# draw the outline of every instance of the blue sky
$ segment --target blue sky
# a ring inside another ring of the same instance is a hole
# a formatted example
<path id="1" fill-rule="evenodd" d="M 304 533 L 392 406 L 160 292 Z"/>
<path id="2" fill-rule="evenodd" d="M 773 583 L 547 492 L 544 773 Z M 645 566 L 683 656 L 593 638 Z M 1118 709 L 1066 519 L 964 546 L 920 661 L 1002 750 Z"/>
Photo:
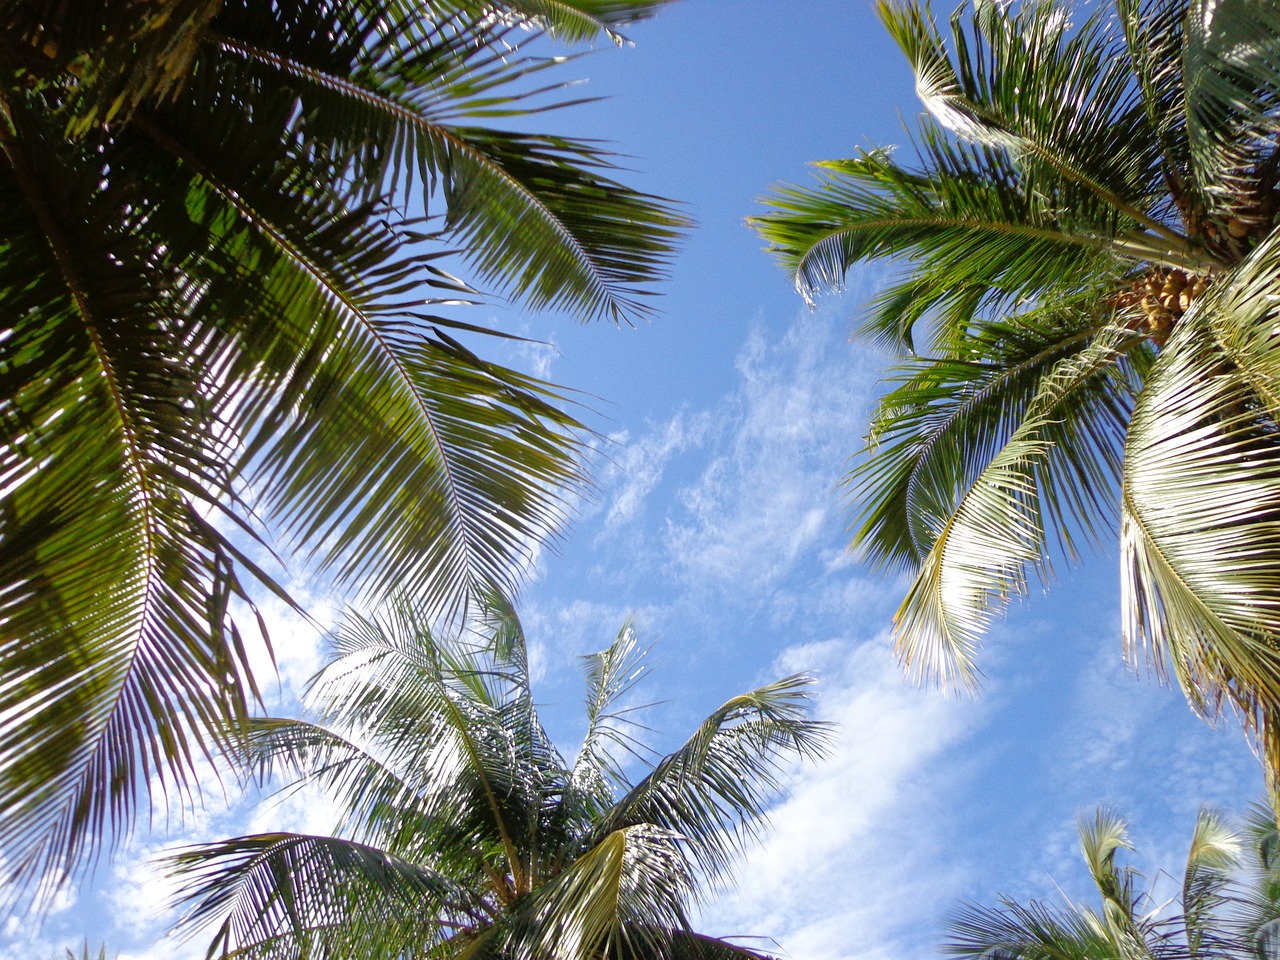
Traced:
<path id="1" fill-rule="evenodd" d="M 901 120 L 919 110 L 905 65 L 864 0 L 685 0 L 630 31 L 635 47 L 602 50 L 569 68 L 592 79 L 583 92 L 608 98 L 561 118 L 573 132 L 612 141 L 629 156 L 630 182 L 684 202 L 698 226 L 683 246 L 653 324 L 620 329 L 504 310 L 500 322 L 540 341 L 507 358 L 584 393 L 587 420 L 607 438 L 596 464 L 597 489 L 556 551 L 541 554 L 520 603 L 551 731 L 568 751 L 576 745 L 581 690 L 575 657 L 606 645 L 629 615 L 654 647 L 647 699 L 664 701 L 647 716 L 655 748 L 668 750 L 728 695 L 800 669 L 820 677 L 818 712 L 842 725 L 832 758 L 797 770 L 791 795 L 775 810 L 773 835 L 746 860 L 739 883 L 702 911 L 706 933 L 774 938 L 752 943 L 797 960 L 932 958 L 946 916 L 961 900 L 1088 894 L 1073 846 L 1075 816 L 1105 802 L 1131 816 L 1141 867 L 1177 871 L 1196 809 L 1205 802 L 1238 812 L 1263 789 L 1258 766 L 1233 723 L 1213 730 L 1193 719 L 1178 693 L 1126 672 L 1121 659 L 1114 550 L 1103 554 L 1017 605 L 993 630 L 980 663 L 988 676 L 982 697 L 968 700 L 917 689 L 900 675 L 886 633 L 905 583 L 864 567 L 846 548 L 846 507 L 838 483 L 863 433 L 885 359 L 847 337 L 858 305 L 876 288 L 875 270 L 855 274 L 847 293 L 808 310 L 742 222 L 772 182 L 807 178 L 806 162 L 849 155 L 860 144 L 906 144 Z M 87 936 L 132 960 L 202 956 L 202 945 L 165 941 L 167 888 L 150 862 L 167 844 L 262 829 L 329 829 L 327 807 L 314 800 L 251 808 L 210 779 L 205 805 L 165 831 L 162 817 L 83 886 L 68 891 L 42 931 L 13 917 L 0 932 L 0 960 L 51 956 Z M 273 608 L 282 700 L 288 702 L 323 656 L 320 638 Z M 340 600 L 314 593 L 300 570 L 297 586 L 320 618 L 332 617 Z"/>

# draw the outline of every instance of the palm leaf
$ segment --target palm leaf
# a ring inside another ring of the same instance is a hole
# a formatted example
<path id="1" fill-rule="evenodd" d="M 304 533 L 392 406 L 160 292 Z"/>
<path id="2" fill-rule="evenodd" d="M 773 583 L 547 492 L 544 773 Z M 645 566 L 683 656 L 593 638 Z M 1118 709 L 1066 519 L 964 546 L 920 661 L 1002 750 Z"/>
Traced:
<path id="1" fill-rule="evenodd" d="M 706 719 L 681 748 L 661 759 L 649 774 L 616 802 L 594 829 L 597 838 L 627 826 L 647 823 L 682 836 L 699 868 L 710 878 L 724 873 L 739 850 L 761 830 L 766 820 L 769 799 L 779 791 L 784 770 L 781 760 L 784 755 L 820 756 L 830 733 L 828 725 L 806 718 L 804 709 L 810 677 L 795 675 L 730 699 Z"/>
<path id="2" fill-rule="evenodd" d="M 1126 639 L 1131 655 L 1141 647 L 1159 668 L 1169 659 L 1189 700 L 1203 713 L 1216 714 L 1225 701 L 1239 710 L 1246 725 L 1260 734 L 1269 771 L 1280 769 L 1280 746 L 1273 737 L 1275 711 L 1280 707 L 1280 659 L 1275 644 L 1280 617 L 1275 600 L 1280 574 L 1273 559 L 1280 544 L 1275 516 L 1280 492 L 1280 452 L 1274 443 L 1274 392 L 1266 378 L 1277 362 L 1268 332 L 1273 327 L 1276 241 L 1272 240 L 1218 287 L 1175 333 L 1134 410 L 1125 456 L 1122 532 L 1122 597 Z"/>
<path id="3" fill-rule="evenodd" d="M 898 385 L 879 400 L 867 440 L 869 456 L 845 477 L 851 500 L 857 507 L 855 542 L 868 548 L 871 561 L 887 566 L 919 564 L 932 548 L 937 534 L 956 507 L 956 499 L 985 468 L 1023 420 L 1056 367 L 1088 351 L 1095 340 L 1108 337 L 1112 309 L 1096 316 L 1096 292 L 1089 292 L 1039 309 L 1020 312 L 1006 320 L 980 323 L 951 357 L 907 359 L 889 381 Z M 1045 426 L 1053 442 L 1080 451 L 1069 459 L 1076 482 L 1059 484 L 1065 498 L 1081 492 L 1070 510 L 1086 533 L 1110 519 L 1097 497 L 1118 474 L 1119 423 L 1123 422 L 1134 375 L 1126 361 L 1077 386 L 1075 401 L 1079 416 L 1061 418 Z M 1067 550 L 1071 551 L 1070 525 L 1059 521 Z"/>
<path id="4" fill-rule="evenodd" d="M 281 833 L 242 837 L 185 849 L 165 860 L 169 870 L 185 879 L 174 901 L 185 906 L 184 924 L 191 934 L 219 920 L 208 955 L 253 957 L 348 956 L 354 952 L 427 950 L 487 917 L 484 908 L 467 889 L 436 872 L 370 847 L 337 838 Z"/>
<path id="5" fill-rule="evenodd" d="M 681 849 L 681 836 L 650 824 L 638 824 L 614 830 L 591 845 L 563 874 L 539 888 L 530 904 L 515 918 L 509 938 L 511 954 L 521 958 L 553 956 L 574 960 L 616 955 L 667 956 L 672 932 L 689 928 L 684 909 L 696 890 L 693 865 Z"/>
<path id="6" fill-rule="evenodd" d="M 883 21 L 911 63 L 917 78 L 917 92 L 933 116 L 962 137 L 1012 152 L 1028 171 L 1042 166 L 1088 192 L 1140 228 L 1135 238 L 1186 256 L 1192 253 L 1182 233 L 1149 212 L 1150 171 L 1159 164 L 1159 138 L 1150 136 L 1146 111 L 1135 101 L 1128 64 L 1117 52 L 1101 13 L 1072 26 L 1065 8 L 1053 3 L 1037 3 L 1010 14 L 991 4 L 980 4 L 971 19 L 958 10 L 951 23 L 955 63 L 948 54 L 938 28 L 922 7 L 884 2 L 879 7 Z"/>
<path id="7" fill-rule="evenodd" d="M 1125 327 L 1103 331 L 1088 346 L 1058 362 L 1039 380 L 1019 426 L 960 496 L 953 510 L 937 513 L 931 548 L 895 618 L 896 648 L 902 661 L 921 677 L 939 684 L 972 688 L 978 682 L 974 656 L 979 638 L 1012 595 L 1025 591 L 1028 567 L 1042 565 L 1046 551 L 1046 518 L 1086 523 L 1105 514 L 1109 464 L 1114 470 L 1120 409 L 1107 392 L 1091 394 L 1086 387 L 1107 375 L 1123 351 L 1133 345 L 1133 336 Z"/>
<path id="8" fill-rule="evenodd" d="M 1203 184 L 1209 211 L 1224 218 L 1237 217 L 1252 225 L 1259 219 L 1258 205 L 1265 203 L 1277 180 L 1275 114 L 1280 102 L 1280 13 L 1272 4 L 1250 0 L 1231 0 L 1221 3 L 1192 2 L 1188 6 L 1185 24 L 1185 83 L 1187 135 L 1196 183 Z"/>

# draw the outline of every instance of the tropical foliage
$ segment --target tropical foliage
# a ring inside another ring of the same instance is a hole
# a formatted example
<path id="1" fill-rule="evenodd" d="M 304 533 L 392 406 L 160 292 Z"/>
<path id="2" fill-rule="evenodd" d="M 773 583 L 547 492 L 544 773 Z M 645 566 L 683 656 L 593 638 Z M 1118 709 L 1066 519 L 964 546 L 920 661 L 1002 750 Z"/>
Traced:
<path id="1" fill-rule="evenodd" d="M 913 67 L 928 115 L 920 119 L 913 161 L 879 149 L 821 165 L 818 185 L 778 187 L 754 222 L 807 297 L 840 284 L 854 263 L 884 259 L 905 262 L 907 270 L 871 303 L 862 332 L 896 352 L 899 361 L 871 425 L 867 455 L 847 477 L 858 514 L 855 539 L 872 560 L 915 576 L 896 618 L 896 646 L 907 665 L 944 685 L 976 684 L 976 647 L 992 620 L 1037 575 L 1119 530 L 1125 649 L 1174 670 L 1191 704 L 1207 716 L 1233 705 L 1259 739 L 1274 789 L 1280 786 L 1280 397 L 1275 388 L 1280 367 L 1280 231 L 1276 231 L 1280 157 L 1280 7 L 1268 0 L 1127 0 L 1083 14 L 1054 0 L 1007 4 L 978 0 L 941 27 L 920 3 L 882 3 L 881 16 Z"/>
<path id="2" fill-rule="evenodd" d="M 1272 810 L 1255 806 L 1241 831 L 1216 814 L 1202 810 L 1196 822 L 1179 888 L 1166 900 L 1157 878 L 1148 891 L 1139 890 L 1140 873 L 1118 862 L 1118 854 L 1130 848 L 1127 825 L 1108 810 L 1099 810 L 1092 820 L 1082 820 L 1079 827 L 1080 848 L 1099 895 L 1098 908 L 1072 904 L 1060 907 L 1036 900 L 1024 905 L 1004 898 L 997 907 L 968 906 L 952 920 L 943 948 L 946 954 L 971 960 L 1110 960 L 1190 960 L 1213 957 L 1219 960 L 1270 960 L 1280 946 L 1280 840 Z"/>
<path id="3" fill-rule="evenodd" d="M 127 834 L 147 782 L 189 783 L 194 765 L 237 732 L 255 692 L 243 638 L 227 611 L 253 579 L 275 586 L 236 546 L 267 529 L 340 587 L 413 590 L 439 611 L 460 611 L 480 587 L 511 588 L 519 560 L 562 519 L 566 492 L 580 481 L 575 423 L 554 387 L 482 359 L 458 339 L 480 331 L 455 304 L 477 294 L 443 268 L 455 247 L 478 283 L 530 304 L 623 322 L 642 315 L 683 220 L 666 203 L 617 183 L 599 145 L 520 129 L 520 118 L 571 102 L 548 73 L 563 60 L 525 52 L 542 28 L 572 41 L 609 36 L 663 0 L 429 0 L 172 0 L 20 1 L 0 5 L 0 661 L 0 845 L 16 878 L 29 880 L 77 863 L 100 836 Z"/>
<path id="4" fill-rule="evenodd" d="M 643 754 L 628 718 L 643 669 L 634 630 L 627 624 L 608 648 L 587 658 L 586 734 L 576 757 L 567 763 L 548 738 L 535 710 L 524 636 L 511 608 L 494 602 L 474 635 L 453 638 L 435 635 L 412 609 L 401 607 L 382 619 L 351 618 L 337 637 L 339 656 L 316 680 L 310 696 L 319 720 L 265 719 L 253 722 L 249 761 L 262 777 L 284 770 L 303 784 L 320 785 L 345 813 L 339 837 L 275 833 L 239 837 L 182 851 L 169 862 L 182 881 L 187 928 L 215 927 L 210 955 L 274 958 L 370 956 L 486 958 L 755 958 L 756 953 L 691 931 L 687 912 L 701 886 L 729 876 L 741 846 L 760 831 L 789 759 L 821 753 L 829 731 L 805 713 L 807 677 L 793 676 L 731 699 L 707 718 L 678 750 L 660 759 L 635 783 L 625 773 Z"/>

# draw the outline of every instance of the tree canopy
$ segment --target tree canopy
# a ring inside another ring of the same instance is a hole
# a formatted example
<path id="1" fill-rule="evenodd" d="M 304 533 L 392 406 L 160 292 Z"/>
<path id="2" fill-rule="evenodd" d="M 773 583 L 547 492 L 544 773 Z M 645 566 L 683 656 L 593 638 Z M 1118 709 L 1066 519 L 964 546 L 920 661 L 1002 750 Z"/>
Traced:
<path id="1" fill-rule="evenodd" d="M 532 129 L 527 117 L 572 104 L 545 32 L 574 42 L 606 36 L 659 7 L 662 0 L 510 0 L 506 2 L 366 0 L 93 0 L 20 0 L 0 5 L 0 661 L 0 843 L 19 882 L 74 866 L 106 835 L 126 835 L 152 776 L 188 783 L 199 760 L 235 740 L 256 690 L 240 625 L 228 612 L 259 584 L 280 592 L 246 547 L 278 544 L 344 589 L 358 586 L 369 598 L 409 589 L 438 611 L 460 613 L 481 589 L 514 589 L 523 557 L 562 523 L 568 495 L 581 483 L 580 430 L 559 388 L 481 358 L 460 339 L 487 332 L 457 306 L 480 297 L 477 287 L 593 320 L 643 318 L 684 220 L 669 203 L 620 184 L 601 145 Z M 471 272 L 472 283 L 446 270 L 452 255 Z"/>
<path id="2" fill-rule="evenodd" d="M 318 718 L 254 720 L 248 762 L 262 776 L 278 773 L 323 789 L 343 814 L 343 826 L 336 837 L 278 832 L 229 839 L 179 851 L 168 863 L 181 882 L 188 932 L 213 927 L 212 956 L 279 958 L 392 955 L 479 958 L 756 960 L 758 953 L 693 931 L 687 909 L 717 882 L 733 876 L 736 855 L 765 825 L 768 805 L 781 789 L 791 761 L 823 752 L 828 725 L 806 716 L 808 678 L 796 675 L 734 697 L 708 716 L 682 746 L 630 776 L 647 749 L 634 735 L 635 689 L 645 671 L 635 632 L 628 623 L 606 649 L 586 658 L 586 733 L 577 755 L 567 761 L 551 742 L 537 717 L 523 632 L 511 608 L 495 601 L 471 635 L 440 636 L 410 607 L 400 606 L 380 618 L 351 617 L 336 637 L 338 658 L 317 678 L 310 699 Z"/>
<path id="3" fill-rule="evenodd" d="M 879 148 L 820 165 L 817 185 L 777 187 L 755 225 L 806 297 L 839 285 L 854 264 L 887 258 L 906 268 L 870 305 L 861 332 L 896 352 L 897 362 L 872 422 L 864 460 L 847 477 L 857 517 L 855 541 L 873 561 L 915 577 L 896 618 L 896 649 L 913 670 L 944 685 L 977 684 L 976 649 L 994 617 L 1036 577 L 1114 535 L 1119 538 L 1125 649 L 1174 672 L 1193 707 L 1209 717 L 1232 705 L 1258 738 L 1274 788 L 1280 784 L 1280 407 L 1275 390 L 1280 234 L 1276 229 L 1280 148 L 1280 8 L 1265 0 L 1118 0 L 1113 10 L 1042 0 L 1013 5 L 977 0 L 940 25 L 923 3 L 882 2 L 880 14 L 914 69 L 923 104 L 912 160 Z"/>

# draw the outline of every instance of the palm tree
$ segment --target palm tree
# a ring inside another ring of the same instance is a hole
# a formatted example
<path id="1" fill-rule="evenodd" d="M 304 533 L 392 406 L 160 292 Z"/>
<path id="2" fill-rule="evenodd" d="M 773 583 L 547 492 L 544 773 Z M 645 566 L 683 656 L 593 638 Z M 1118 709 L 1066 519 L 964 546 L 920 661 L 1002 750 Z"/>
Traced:
<path id="1" fill-rule="evenodd" d="M 807 677 L 793 676 L 733 698 L 708 717 L 682 747 L 654 763 L 643 778 L 631 783 L 620 761 L 644 749 L 627 731 L 633 691 L 644 671 L 633 628 L 626 624 L 608 648 L 587 658 L 587 732 L 575 759 L 568 764 L 549 740 L 535 710 L 522 628 L 510 608 L 494 600 L 475 636 L 451 639 L 434 634 L 411 608 L 401 606 L 383 619 L 350 618 L 336 640 L 340 656 L 319 675 L 311 693 L 319 721 L 269 718 L 253 723 L 249 762 L 262 777 L 287 769 L 298 785 L 319 784 L 346 813 L 341 837 L 274 833 L 240 837 L 180 851 L 168 863 L 185 882 L 179 898 L 187 904 L 184 928 L 216 927 L 209 956 L 278 957 L 368 956 L 497 958 L 756 958 L 757 953 L 691 931 L 687 911 L 700 885 L 728 875 L 738 849 L 761 829 L 788 757 L 821 754 L 828 726 L 805 715 Z"/>
<path id="2" fill-rule="evenodd" d="M 1260 0 L 1123 0 L 1083 17 L 1054 0 L 1011 5 L 977 0 L 950 20 L 950 41 L 920 3 L 882 3 L 881 16 L 912 64 L 929 117 L 921 118 L 914 165 L 879 149 L 821 166 L 818 185 L 778 187 L 754 223 L 807 296 L 839 284 L 854 263 L 886 258 L 910 265 L 872 304 L 862 332 L 897 352 L 898 362 L 870 428 L 867 458 L 847 476 L 858 511 L 856 541 L 874 562 L 915 574 L 895 621 L 897 650 L 910 667 L 944 685 L 974 686 L 976 647 L 991 621 L 1028 582 L 1119 528 L 1125 651 L 1131 658 L 1145 650 L 1162 673 L 1170 663 L 1192 706 L 1210 717 L 1232 705 L 1259 740 L 1274 791 L 1280 792 L 1280 397 L 1276 391 L 1280 234 L 1276 229 L 1280 118 L 1280 6 Z"/>
<path id="3" fill-rule="evenodd" d="M 1161 900 L 1155 886 L 1144 892 L 1136 888 L 1140 875 L 1131 867 L 1117 864 L 1117 854 L 1130 847 L 1126 823 L 1108 811 L 1100 809 L 1092 820 L 1080 820 L 1080 848 L 1101 899 L 1098 910 L 1073 903 L 1061 908 L 1037 900 L 1024 905 L 1003 897 L 998 907 L 967 906 L 951 921 L 943 952 L 970 960 L 1172 960 L 1271 960 L 1280 944 L 1280 852 L 1274 812 L 1260 805 L 1251 810 L 1242 833 L 1216 814 L 1202 810 L 1196 822 L 1180 887 L 1170 901 Z"/>
<path id="4" fill-rule="evenodd" d="M 76 866 L 105 835 L 124 836 L 153 776 L 190 784 L 195 763 L 233 737 L 257 692 L 231 605 L 248 601 L 252 581 L 283 592 L 242 550 L 246 541 L 280 538 L 341 588 L 414 590 L 440 612 L 460 612 L 481 587 L 513 588 L 520 559 L 557 528 L 580 477 L 580 431 L 558 388 L 479 358 L 459 338 L 487 332 L 449 305 L 478 295 L 446 269 L 456 256 L 484 286 L 532 305 L 624 322 L 643 315 L 683 220 L 667 203 L 614 181 L 608 154 L 593 143 L 517 129 L 522 118 L 570 103 L 546 77 L 564 58 L 543 56 L 535 27 L 574 41 L 609 35 L 664 0 L 430 0 L 280 0 L 170 0 L 166 2 L 13 0 L 0 4 L 0 782 L 0 847 L 19 882 Z"/>

